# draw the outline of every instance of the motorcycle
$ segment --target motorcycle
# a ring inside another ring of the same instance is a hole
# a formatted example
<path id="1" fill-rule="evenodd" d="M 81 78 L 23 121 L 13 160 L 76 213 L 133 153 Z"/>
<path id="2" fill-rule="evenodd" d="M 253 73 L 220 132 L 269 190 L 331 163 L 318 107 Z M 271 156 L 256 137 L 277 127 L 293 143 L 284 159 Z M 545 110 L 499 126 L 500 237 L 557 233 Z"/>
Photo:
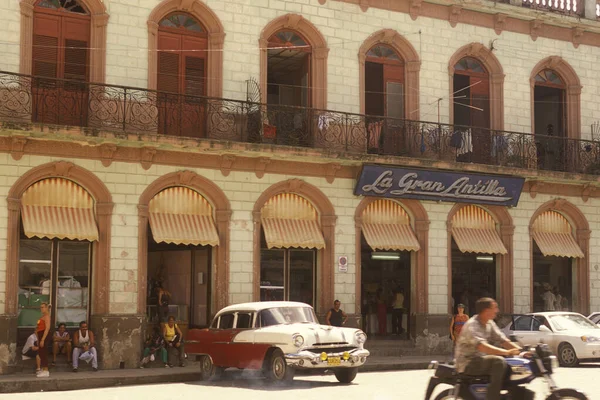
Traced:
<path id="1" fill-rule="evenodd" d="M 506 359 L 508 369 L 501 389 L 507 392 L 501 395 L 501 400 L 534 400 L 536 393 L 522 386 L 530 383 L 537 378 L 544 378 L 548 384 L 550 394 L 545 400 L 558 400 L 563 399 L 588 400 L 587 396 L 581 392 L 574 389 L 562 389 L 557 387 L 552 377 L 553 371 L 558 368 L 558 361 L 546 344 L 539 344 L 530 350 L 531 357 L 511 357 Z M 454 366 L 433 361 L 430 365 L 430 369 L 435 369 L 434 376 L 430 379 L 426 394 L 425 400 L 430 400 L 435 388 L 441 384 L 454 386 L 436 395 L 435 400 L 485 400 L 489 378 L 484 376 L 473 376 L 457 373 Z"/>

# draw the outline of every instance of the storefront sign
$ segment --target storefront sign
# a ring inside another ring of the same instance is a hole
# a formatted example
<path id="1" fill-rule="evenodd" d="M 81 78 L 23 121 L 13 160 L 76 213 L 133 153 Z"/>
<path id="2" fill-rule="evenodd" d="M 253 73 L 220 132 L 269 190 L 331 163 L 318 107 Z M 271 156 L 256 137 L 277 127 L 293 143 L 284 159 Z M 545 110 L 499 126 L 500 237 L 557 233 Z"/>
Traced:
<path id="1" fill-rule="evenodd" d="M 424 200 L 433 200 L 453 202 L 462 202 L 494 205 L 517 206 L 525 179 L 517 177 L 496 176 L 426 170 L 410 169 L 369 165 L 364 165 L 354 191 L 354 195 L 359 195 L 390 198 L 408 198 Z"/>

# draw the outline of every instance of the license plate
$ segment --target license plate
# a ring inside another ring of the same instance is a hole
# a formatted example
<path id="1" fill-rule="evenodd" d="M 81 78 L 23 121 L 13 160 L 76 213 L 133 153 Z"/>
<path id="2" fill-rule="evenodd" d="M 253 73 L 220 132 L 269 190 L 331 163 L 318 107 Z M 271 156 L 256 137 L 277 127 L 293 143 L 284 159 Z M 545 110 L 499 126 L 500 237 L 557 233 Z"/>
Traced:
<path id="1" fill-rule="evenodd" d="M 329 357 L 327 360 L 327 364 L 330 365 L 340 365 L 341 361 L 340 357 Z"/>

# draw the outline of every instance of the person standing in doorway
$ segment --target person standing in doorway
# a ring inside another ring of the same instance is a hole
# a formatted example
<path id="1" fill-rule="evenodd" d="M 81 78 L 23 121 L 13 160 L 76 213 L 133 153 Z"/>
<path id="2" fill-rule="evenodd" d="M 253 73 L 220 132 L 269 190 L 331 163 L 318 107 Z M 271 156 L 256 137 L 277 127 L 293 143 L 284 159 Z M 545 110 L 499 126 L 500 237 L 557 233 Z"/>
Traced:
<path id="1" fill-rule="evenodd" d="M 404 333 L 403 325 L 404 303 L 404 292 L 402 288 L 397 288 L 394 293 L 395 294 L 392 315 L 392 333 L 398 335 Z"/>
<path id="2" fill-rule="evenodd" d="M 544 302 L 544 311 L 555 311 L 555 308 L 556 298 L 549 283 L 545 282 L 544 281 L 543 286 L 544 292 L 542 296 L 542 298 Z"/>
<path id="3" fill-rule="evenodd" d="M 380 287 L 377 292 L 377 315 L 378 319 L 379 335 L 385 335 L 387 332 L 387 304 L 386 299 L 383 288 Z"/>
<path id="4" fill-rule="evenodd" d="M 157 302 L 159 318 L 159 322 L 163 325 L 167 323 L 168 319 L 169 309 L 169 305 L 171 297 L 170 292 L 163 288 L 162 283 L 159 283 L 156 289 L 157 293 Z"/>
<path id="5" fill-rule="evenodd" d="M 347 314 L 345 314 L 341 308 L 341 303 L 337 298 L 334 302 L 334 307 L 329 310 L 326 316 L 326 321 L 327 325 L 335 326 L 340 327 L 345 324 L 348 318 Z"/>
<path id="6" fill-rule="evenodd" d="M 46 347 L 50 325 L 50 320 L 49 305 L 45 302 L 40 304 L 40 309 L 42 314 L 41 318 L 37 322 L 36 332 L 38 339 L 39 347 L 38 352 L 40 359 L 40 367 L 41 369 L 37 377 L 48 377 L 50 376 L 48 368 L 48 351 Z"/>
<path id="7" fill-rule="evenodd" d="M 460 334 L 465 323 L 469 320 L 469 316 L 464 313 L 465 305 L 461 303 L 462 304 L 458 304 L 457 309 L 458 313 L 454 315 L 451 321 L 450 328 L 450 335 L 453 342 L 453 355 L 455 350 L 457 341 Z"/>

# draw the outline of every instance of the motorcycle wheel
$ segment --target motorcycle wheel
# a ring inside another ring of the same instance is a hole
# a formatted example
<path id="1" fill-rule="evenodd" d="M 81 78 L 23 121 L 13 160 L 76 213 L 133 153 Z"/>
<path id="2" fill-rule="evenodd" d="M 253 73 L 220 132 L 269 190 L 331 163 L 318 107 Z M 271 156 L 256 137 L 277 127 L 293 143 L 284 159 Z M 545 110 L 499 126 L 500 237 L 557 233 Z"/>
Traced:
<path id="1" fill-rule="evenodd" d="M 588 400 L 588 397 L 584 394 L 574 389 L 559 389 L 554 392 L 545 399 L 548 400 L 565 400 L 569 399 L 580 400 Z"/>
<path id="2" fill-rule="evenodd" d="M 460 397 L 454 396 L 452 393 L 453 389 L 447 389 L 440 393 L 436 396 L 435 400 L 462 400 L 462 398 Z"/>

